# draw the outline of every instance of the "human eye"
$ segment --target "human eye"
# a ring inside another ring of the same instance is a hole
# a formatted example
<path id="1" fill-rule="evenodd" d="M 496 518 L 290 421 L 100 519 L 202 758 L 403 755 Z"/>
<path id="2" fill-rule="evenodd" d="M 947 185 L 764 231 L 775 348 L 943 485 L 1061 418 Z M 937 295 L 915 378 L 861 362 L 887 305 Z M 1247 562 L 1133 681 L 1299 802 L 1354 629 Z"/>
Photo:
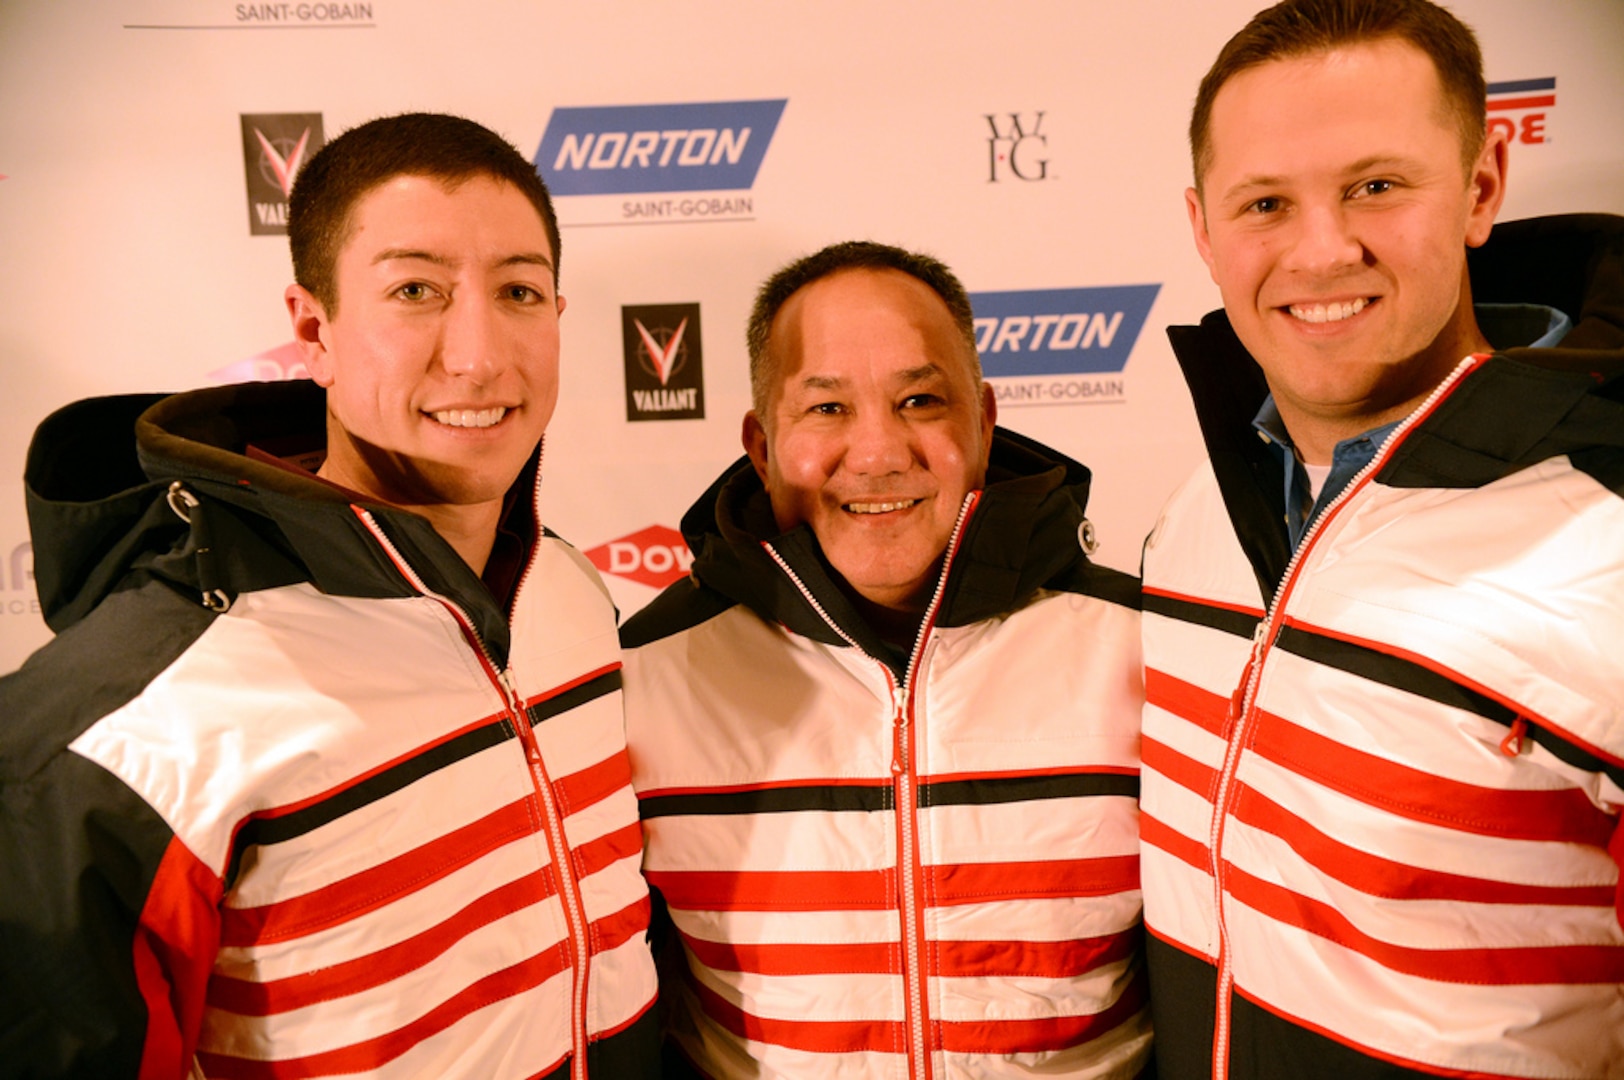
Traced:
<path id="1" fill-rule="evenodd" d="M 503 287 L 501 293 L 503 298 L 512 302 L 523 305 L 530 305 L 542 303 L 545 299 L 545 295 L 540 289 L 524 283 L 514 283 Z"/>
<path id="2" fill-rule="evenodd" d="M 836 401 L 818 401 L 809 405 L 806 411 L 811 415 L 822 416 L 838 416 L 843 410 L 842 404 Z"/>
<path id="3" fill-rule="evenodd" d="M 1348 197 L 1354 199 L 1384 194 L 1396 186 L 1392 180 L 1378 178 L 1360 182 L 1351 189 Z"/>
<path id="4" fill-rule="evenodd" d="M 436 290 L 427 283 L 419 281 L 411 281 L 398 286 L 393 291 L 392 295 L 410 303 L 423 303 L 436 295 Z"/>
<path id="5" fill-rule="evenodd" d="M 913 410 L 928 409 L 942 406 L 946 403 L 940 395 L 929 392 L 915 392 L 904 397 L 901 404 L 904 409 Z"/>
<path id="6" fill-rule="evenodd" d="M 1253 200 L 1245 205 L 1244 210 L 1250 214 L 1263 215 L 1269 215 L 1278 212 L 1282 206 L 1282 200 L 1275 196 L 1264 196 Z"/>

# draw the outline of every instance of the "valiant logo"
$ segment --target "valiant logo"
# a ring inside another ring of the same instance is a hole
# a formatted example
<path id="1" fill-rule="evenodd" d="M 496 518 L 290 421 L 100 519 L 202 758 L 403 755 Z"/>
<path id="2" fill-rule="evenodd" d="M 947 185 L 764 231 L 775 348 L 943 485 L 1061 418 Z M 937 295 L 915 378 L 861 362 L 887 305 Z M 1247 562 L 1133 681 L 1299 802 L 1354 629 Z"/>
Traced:
<path id="1" fill-rule="evenodd" d="M 1030 115 L 1013 112 L 1006 114 L 983 114 L 991 133 L 988 140 L 989 182 L 1000 182 L 1002 172 L 1018 180 L 1030 182 L 1048 179 L 1049 160 L 1046 155 L 1048 137 L 1041 132 L 1046 112 L 1038 111 Z"/>
<path id="2" fill-rule="evenodd" d="M 3 581 L 5 596 L 0 601 L 0 611 L 7 615 L 41 614 L 41 608 L 38 598 L 34 593 L 33 554 L 32 544 L 26 541 L 13 547 L 6 565 L 0 568 L 0 574 L 5 575 Z"/>
<path id="3" fill-rule="evenodd" d="M 1490 132 L 1500 130 L 1506 134 L 1509 143 L 1542 144 L 1550 141 L 1546 131 L 1548 111 L 1556 105 L 1556 78 L 1540 78 L 1487 84 L 1487 127 Z"/>
<path id="4" fill-rule="evenodd" d="M 622 307 L 628 421 L 704 418 L 704 405 L 699 304 L 698 303 Z"/>
<path id="5" fill-rule="evenodd" d="M 632 106 L 557 108 L 553 112 L 533 161 L 554 196 L 749 190 L 753 184 L 788 99 Z M 707 206 L 707 200 L 687 200 Z"/>
<path id="6" fill-rule="evenodd" d="M 600 572 L 624 578 L 655 589 L 662 589 L 679 580 L 688 573 L 694 558 L 679 532 L 666 526 L 653 525 L 585 552 L 587 558 Z"/>
<path id="7" fill-rule="evenodd" d="M 971 295 L 976 343 L 983 369 L 1000 405 L 1076 404 L 1126 401 L 1125 382 L 1121 375 L 1160 288 L 1158 284 L 1107 287 L 975 293 Z"/>
<path id="8" fill-rule="evenodd" d="M 321 113 L 311 114 L 241 114 L 241 122 L 251 235 L 286 235 L 287 201 L 299 169 L 324 143 Z"/>

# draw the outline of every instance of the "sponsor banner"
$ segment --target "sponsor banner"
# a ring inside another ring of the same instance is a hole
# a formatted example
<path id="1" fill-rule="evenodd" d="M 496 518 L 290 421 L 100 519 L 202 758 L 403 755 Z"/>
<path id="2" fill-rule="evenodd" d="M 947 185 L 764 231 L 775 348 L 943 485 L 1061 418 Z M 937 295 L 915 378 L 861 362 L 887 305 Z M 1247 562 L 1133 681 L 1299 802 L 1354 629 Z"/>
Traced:
<path id="1" fill-rule="evenodd" d="M 984 376 L 993 387 L 999 406 L 1119 403 L 1126 400 L 1126 385 L 1122 373 L 1160 288 L 1160 284 L 971 293 L 976 341 Z"/>
<path id="2" fill-rule="evenodd" d="M 705 414 L 699 303 L 622 306 L 627 421 L 703 419 Z"/>
<path id="3" fill-rule="evenodd" d="M 220 385 L 251 381 L 282 381 L 310 377 L 301 352 L 296 343 L 292 341 L 210 372 L 207 378 L 213 383 Z"/>
<path id="4" fill-rule="evenodd" d="M 11 546 L 4 563 L 0 565 L 0 616 L 41 616 L 41 607 L 34 585 L 32 544 L 27 541 Z"/>
<path id="5" fill-rule="evenodd" d="M 555 196 L 735 191 L 751 189 L 788 99 L 746 101 L 597 107 L 560 107 L 553 111 L 533 161 Z M 666 200 L 647 200 L 649 206 L 667 206 Z"/>
<path id="6" fill-rule="evenodd" d="M 288 197 L 299 169 L 324 143 L 321 113 L 297 114 L 240 114 L 251 235 L 286 235 Z"/>
<path id="7" fill-rule="evenodd" d="M 132 31 L 283 30 L 362 29 L 375 27 L 375 10 L 383 6 L 383 2 L 343 2 L 339 0 L 275 0 L 271 2 L 223 2 L 219 0 L 127 0 L 119 6 L 123 9 L 123 29 Z"/>
<path id="8" fill-rule="evenodd" d="M 1509 142 L 1533 145 L 1548 142 L 1546 127 L 1550 112 L 1556 106 L 1556 77 L 1549 77 L 1489 83 L 1487 87 L 1487 125 L 1489 131 L 1501 130 L 1505 133 Z"/>
<path id="9" fill-rule="evenodd" d="M 662 589 L 679 580 L 688 573 L 694 558 L 679 532 L 667 526 L 653 525 L 585 552 L 586 557 L 602 573 L 627 579 L 654 589 Z"/>
<path id="10" fill-rule="evenodd" d="M 1049 180 L 1049 159 L 1047 155 L 1047 137 L 1043 130 L 1045 111 L 1036 111 L 1031 113 L 1012 112 L 983 114 L 990 130 L 988 141 L 989 182 L 995 183 L 1009 179 L 1027 182 Z"/>

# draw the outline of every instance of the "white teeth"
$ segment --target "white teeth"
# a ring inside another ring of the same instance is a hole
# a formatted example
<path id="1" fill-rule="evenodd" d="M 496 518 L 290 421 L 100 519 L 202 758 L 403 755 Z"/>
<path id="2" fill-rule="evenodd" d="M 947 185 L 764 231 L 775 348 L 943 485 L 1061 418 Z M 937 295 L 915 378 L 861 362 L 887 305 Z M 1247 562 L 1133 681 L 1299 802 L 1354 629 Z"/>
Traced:
<path id="1" fill-rule="evenodd" d="M 467 409 L 458 409 L 437 411 L 432 414 L 435 420 L 448 426 L 468 428 L 486 428 L 494 425 L 502 419 L 507 410 L 504 406 L 481 410 Z"/>
<path id="2" fill-rule="evenodd" d="M 1321 323 L 1339 321 L 1349 318 L 1363 310 L 1367 305 L 1366 299 L 1358 298 L 1349 302 L 1325 304 L 1291 305 L 1288 310 L 1295 318 L 1312 323 Z"/>
<path id="3" fill-rule="evenodd" d="M 870 503 L 848 503 L 843 506 L 849 512 L 860 514 L 879 514 L 909 508 L 921 500 L 911 499 L 901 501 Z"/>

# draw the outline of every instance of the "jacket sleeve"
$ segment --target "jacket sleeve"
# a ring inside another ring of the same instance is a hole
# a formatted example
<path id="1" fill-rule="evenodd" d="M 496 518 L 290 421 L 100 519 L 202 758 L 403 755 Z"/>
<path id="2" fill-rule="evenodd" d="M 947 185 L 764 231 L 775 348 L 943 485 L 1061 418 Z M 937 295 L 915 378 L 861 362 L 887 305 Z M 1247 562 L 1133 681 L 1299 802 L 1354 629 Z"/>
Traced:
<path id="1" fill-rule="evenodd" d="M 208 977 L 218 950 L 220 882 L 171 832 L 160 816 L 105 769 L 63 749 L 39 768 L 18 773 L 13 760 L 0 775 L 0 992 L 0 1055 L 8 1075 L 178 1078 L 187 1075 L 199 1035 Z"/>

